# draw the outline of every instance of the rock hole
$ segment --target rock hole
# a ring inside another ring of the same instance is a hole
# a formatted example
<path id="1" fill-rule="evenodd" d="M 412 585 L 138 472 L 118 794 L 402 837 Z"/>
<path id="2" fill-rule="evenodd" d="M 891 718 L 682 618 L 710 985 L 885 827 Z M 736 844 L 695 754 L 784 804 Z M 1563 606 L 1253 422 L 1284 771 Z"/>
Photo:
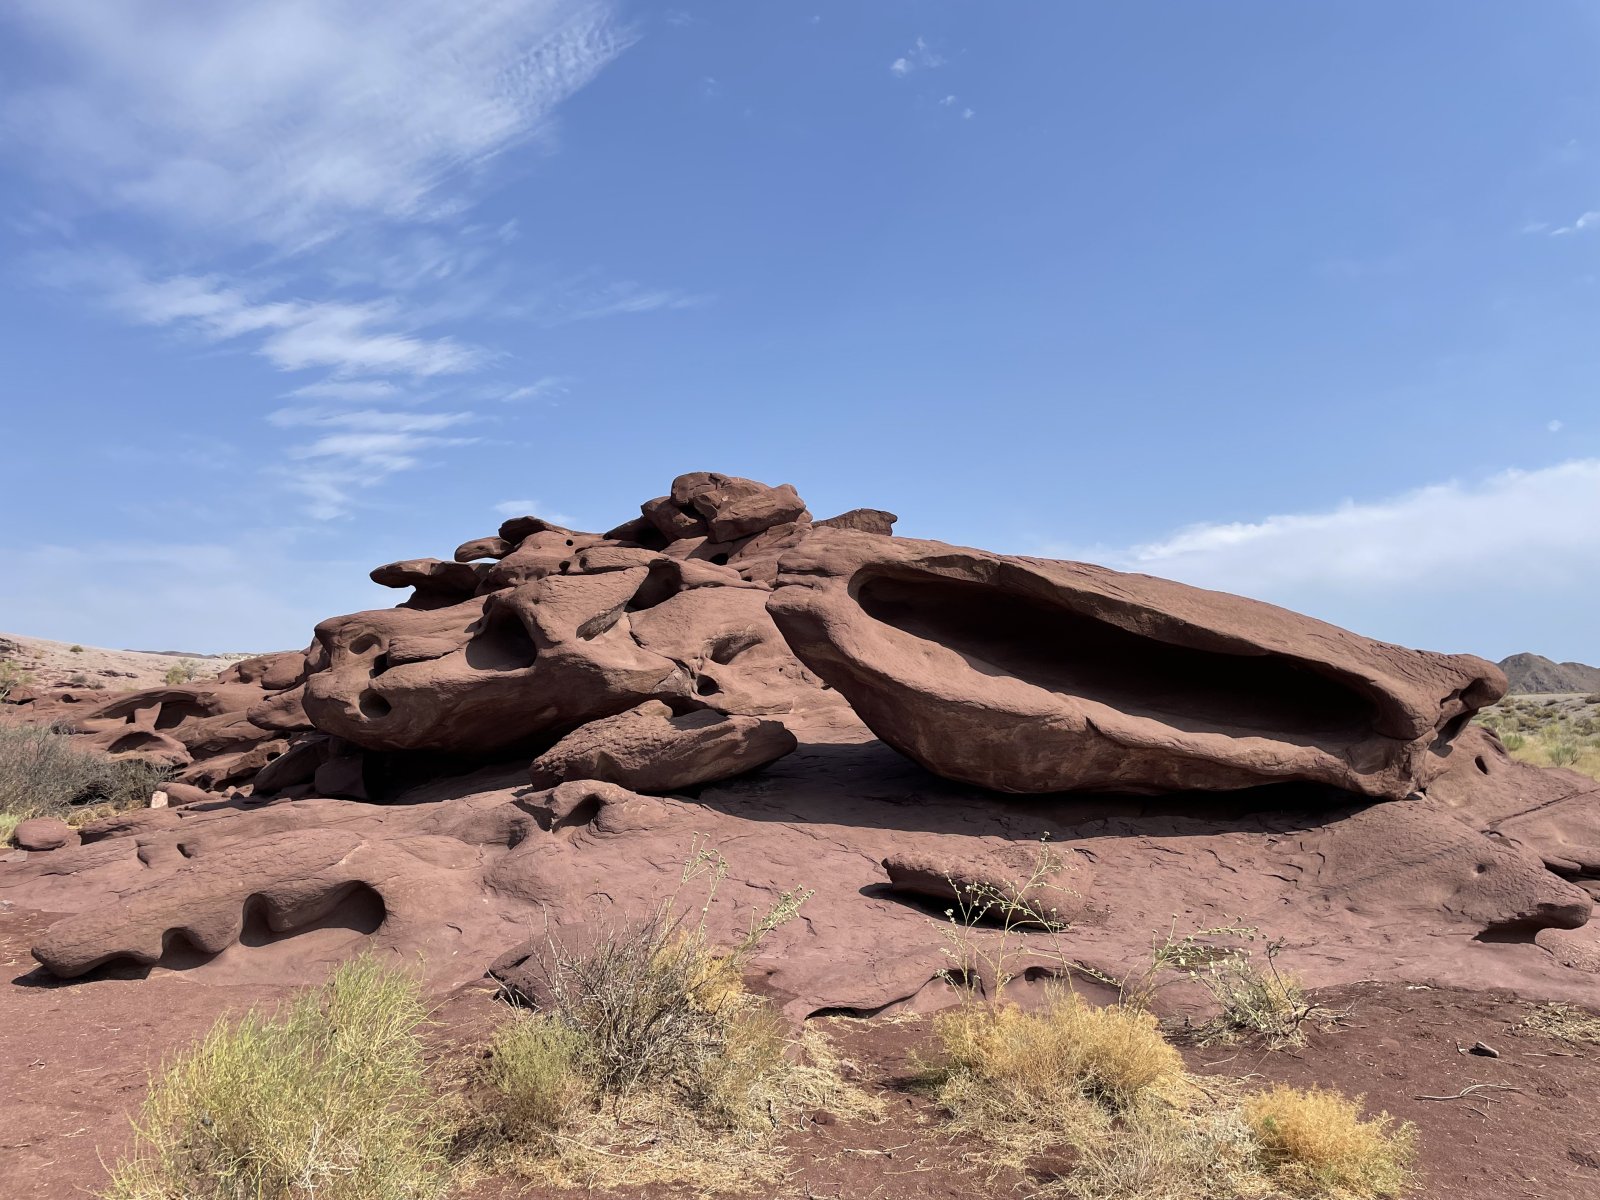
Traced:
<path id="1" fill-rule="evenodd" d="M 378 654 L 372 661 L 371 666 L 371 676 L 375 677 L 388 671 L 391 666 L 391 662 L 390 655 L 386 652 Z"/>
<path id="2" fill-rule="evenodd" d="M 725 552 L 719 552 L 710 556 L 708 560 L 711 564 L 722 566 L 727 565 L 729 561 L 729 554 Z"/>
<path id="3" fill-rule="evenodd" d="M 477 670 L 502 671 L 522 670 L 532 666 L 537 658 L 537 649 L 531 637 L 516 613 L 502 605 L 495 605 L 485 611 L 478 630 L 464 648 L 467 664 Z"/>
<path id="4" fill-rule="evenodd" d="M 698 695 L 705 696 L 715 695 L 722 691 L 721 686 L 709 676 L 701 675 L 696 679 L 695 690 Z"/>
<path id="5" fill-rule="evenodd" d="M 1479 772 L 1485 775 L 1489 774 L 1489 768 L 1484 757 L 1480 755 L 1475 758 L 1475 765 Z"/>
<path id="6" fill-rule="evenodd" d="M 362 655 L 377 647 L 380 643 L 380 638 L 374 633 L 365 633 L 354 639 L 350 645 L 350 653 L 357 655 Z"/>
<path id="7" fill-rule="evenodd" d="M 709 647 L 709 656 L 714 663 L 726 665 L 739 655 L 761 644 L 761 636 L 754 631 L 744 630 L 719 637 Z"/>
<path id="8" fill-rule="evenodd" d="M 388 716 L 392 710 L 391 704 L 375 690 L 367 689 L 361 693 L 358 703 L 359 709 L 363 716 L 376 720 Z"/>

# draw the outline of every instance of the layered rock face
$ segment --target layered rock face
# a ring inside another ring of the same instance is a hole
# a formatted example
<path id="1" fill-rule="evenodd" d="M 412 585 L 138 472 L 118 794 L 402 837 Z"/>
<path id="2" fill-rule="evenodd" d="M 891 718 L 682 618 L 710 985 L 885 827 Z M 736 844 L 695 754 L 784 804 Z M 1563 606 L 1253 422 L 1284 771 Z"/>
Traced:
<path id="1" fill-rule="evenodd" d="M 794 488 L 696 471 L 603 535 L 520 516 L 438 558 L 379 566 L 372 578 L 410 592 L 397 607 L 324 620 L 308 649 L 242 661 L 212 680 L 99 700 L 33 699 L 6 718 L 69 723 L 97 749 L 152 758 L 177 773 L 158 806 L 82 826 L 29 825 L 0 869 L 0 900 L 64 914 L 33 949 L 48 972 L 72 978 L 114 963 L 203 967 L 213 978 L 306 977 L 361 944 L 424 955 L 435 978 L 460 981 L 488 969 L 527 987 L 528 929 L 542 921 L 573 936 L 655 910 L 706 845 L 723 848 L 730 871 L 710 928 L 735 937 L 785 888 L 816 889 L 802 920 L 777 932 L 760 981 L 796 1014 L 934 1007 L 950 1000 L 944 910 L 980 895 L 1013 896 L 1027 916 L 1016 935 L 1046 977 L 1064 953 L 1118 976 L 1181 911 L 1196 927 L 1258 920 L 1296 946 L 1313 983 L 1382 975 L 1530 987 L 1574 999 L 1600 994 L 1600 944 L 1587 920 L 1600 886 L 1600 784 L 1511 762 L 1493 736 L 1466 723 L 1505 688 L 1487 662 L 1388 646 L 1265 604 L 1078 563 L 1032 560 L 892 536 L 894 514 L 866 507 L 815 522 Z"/>
<path id="2" fill-rule="evenodd" d="M 1476 711 L 1504 694 L 1504 679 L 1493 665 L 1469 656 L 1439 655 L 1380 643 L 1260 602 L 1084 564 L 1006 557 L 948 545 L 818 529 L 784 558 L 768 609 L 799 658 L 842 693 L 877 736 L 940 775 L 998 790 L 1035 793 L 1089 789 L 1136 793 L 1234 789 L 1289 780 L 1321 783 L 1379 799 L 1400 799 L 1424 787 L 1443 767 L 1438 753 Z"/>

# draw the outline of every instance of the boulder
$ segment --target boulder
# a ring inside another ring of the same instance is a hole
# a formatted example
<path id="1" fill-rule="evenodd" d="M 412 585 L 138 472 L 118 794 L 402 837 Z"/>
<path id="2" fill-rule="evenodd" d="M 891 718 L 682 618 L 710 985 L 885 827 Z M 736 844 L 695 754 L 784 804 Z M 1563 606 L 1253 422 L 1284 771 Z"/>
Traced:
<path id="1" fill-rule="evenodd" d="M 670 496 L 671 504 L 681 511 L 693 510 L 705 523 L 707 532 L 712 541 L 725 542 L 752 535 L 775 526 L 795 521 L 805 512 L 805 505 L 792 485 L 782 484 L 775 487 L 740 477 L 711 472 L 696 472 L 680 476 L 674 480 Z"/>
<path id="2" fill-rule="evenodd" d="M 531 764 L 530 777 L 534 787 L 553 787 L 566 781 L 599 780 L 639 792 L 671 792 L 741 775 L 770 763 L 795 749 L 796 739 L 780 722 L 745 716 L 728 716 L 708 709 L 677 715 L 662 701 L 649 701 L 619 715 L 594 721 L 565 736 Z"/>
<path id="3" fill-rule="evenodd" d="M 64 821 L 55 818 L 41 817 L 22 821 L 15 828 L 12 839 L 17 848 L 29 851 L 52 851 L 79 840 L 78 833 Z"/>
<path id="4" fill-rule="evenodd" d="M 1504 694 L 1504 678 L 1492 664 L 1472 656 L 1436 654 L 1380 643 L 1265 603 L 1081 563 L 1009 557 L 937 543 L 822 527 L 784 555 L 768 610 L 799 659 L 841 693 L 878 737 L 939 775 L 992 789 L 1025 793 L 1096 790 L 1146 794 L 1234 789 L 1291 780 L 1322 783 L 1377 799 L 1402 799 L 1423 787 L 1445 767 L 1441 753 L 1476 711 Z"/>

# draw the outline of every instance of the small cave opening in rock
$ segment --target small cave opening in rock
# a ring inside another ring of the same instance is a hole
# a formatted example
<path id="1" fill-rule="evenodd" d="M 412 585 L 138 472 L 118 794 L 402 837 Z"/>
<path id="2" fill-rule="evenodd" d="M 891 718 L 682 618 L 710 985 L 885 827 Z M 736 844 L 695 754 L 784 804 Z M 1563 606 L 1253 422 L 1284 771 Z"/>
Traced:
<path id="1" fill-rule="evenodd" d="M 911 572 L 858 577 L 853 590 L 863 612 L 884 624 L 956 651 L 979 674 L 1012 677 L 1059 694 L 1078 697 L 1187 732 L 1266 737 L 1292 742 L 1339 742 L 1375 727 L 1379 717 L 1373 700 L 1353 688 L 1277 655 L 1238 655 L 1180 646 L 1142 635 L 1043 600 L 1006 593 L 994 586 Z"/>
<path id="2" fill-rule="evenodd" d="M 108 753 L 117 754 L 149 750 L 158 750 L 163 748 L 163 740 L 153 733 L 145 730 L 136 730 L 123 735 L 112 742 L 107 748 Z"/>
<path id="3" fill-rule="evenodd" d="M 175 728 L 186 720 L 203 718 L 208 715 L 205 707 L 193 700 L 185 699 L 163 701 L 153 727 L 159 730 Z"/>
<path id="4" fill-rule="evenodd" d="M 476 670 L 495 671 L 522 670 L 533 666 L 538 652 L 535 643 L 516 613 L 502 606 L 491 605 L 478 623 L 478 628 L 467 643 L 464 652 L 467 664 Z"/>
<path id="5" fill-rule="evenodd" d="M 677 564 L 657 562 L 651 564 L 644 579 L 625 606 L 627 612 L 638 612 L 653 608 L 678 594 L 681 589 L 681 578 Z"/>

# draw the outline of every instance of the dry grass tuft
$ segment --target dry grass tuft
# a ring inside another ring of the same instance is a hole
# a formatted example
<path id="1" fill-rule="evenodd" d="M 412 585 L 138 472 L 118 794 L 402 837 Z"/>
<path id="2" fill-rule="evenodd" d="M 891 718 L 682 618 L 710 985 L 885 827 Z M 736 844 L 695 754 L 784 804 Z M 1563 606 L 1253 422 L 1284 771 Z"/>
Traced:
<path id="1" fill-rule="evenodd" d="M 727 866 L 719 856 L 698 849 L 685 872 L 685 882 L 708 873 L 713 884 L 697 921 L 685 919 L 668 902 L 646 919 L 618 925 L 589 946 L 569 948 L 550 935 L 531 963 L 539 979 L 538 996 L 512 996 L 526 1003 L 542 1001 L 541 1012 L 515 1016 L 496 1038 L 488 1079 L 492 1109 L 478 1123 L 491 1128 L 486 1153 L 498 1167 L 557 1185 L 596 1187 L 687 1185 L 705 1191 L 743 1191 L 782 1180 L 785 1160 L 774 1133 L 820 1107 L 842 1116 L 870 1116 L 880 1105 L 842 1083 L 824 1039 L 812 1030 L 795 1039 L 778 1011 L 742 986 L 742 967 L 767 936 L 796 913 L 807 895 L 786 892 L 734 947 L 716 947 L 706 938 L 705 915 Z"/>
<path id="2" fill-rule="evenodd" d="M 1094 1009 L 1069 991 L 1052 995 L 1037 1013 L 973 1002 L 937 1019 L 935 1030 L 946 1060 L 931 1077 L 955 1130 L 986 1143 L 991 1164 L 1022 1169 L 1048 1151 L 1070 1150 L 1072 1166 L 1037 1194 L 1088 1200 L 1219 1200 L 1284 1194 L 1321 1200 L 1377 1200 L 1398 1195 L 1407 1187 L 1416 1134 L 1410 1125 L 1393 1126 L 1387 1114 L 1362 1122 L 1359 1103 L 1332 1091 L 1279 1088 L 1240 1101 L 1237 1081 L 1191 1077 L 1149 1013 L 1121 1004 Z"/>
<path id="3" fill-rule="evenodd" d="M 1538 1006 L 1515 1028 L 1517 1032 L 1524 1032 L 1574 1044 L 1600 1045 L 1600 1016 L 1574 1006 L 1560 1003 L 1546 1003 Z"/>
<path id="4" fill-rule="evenodd" d="M 108 813 L 148 805 L 152 793 L 171 773 L 142 759 L 109 757 L 80 747 L 67 735 L 48 726 L 0 727 L 0 841 L 8 840 L 19 822 L 36 817 L 56 817 L 76 824 Z"/>
<path id="5" fill-rule="evenodd" d="M 1262 1157 L 1275 1184 L 1292 1195 L 1320 1200 L 1364 1200 L 1401 1195 L 1408 1187 L 1411 1163 L 1415 1155 L 1415 1128 L 1408 1123 L 1395 1126 L 1386 1112 L 1364 1122 L 1361 1118 L 1361 1100 L 1318 1088 L 1305 1090 L 1279 1085 L 1246 1099 L 1243 1112 L 1260 1145 Z"/>
<path id="6" fill-rule="evenodd" d="M 1177 1051 L 1161 1036 L 1153 1014 L 1122 1006 L 1095 1007 L 1064 989 L 1051 992 L 1041 1010 L 1026 1013 L 1013 1005 L 966 1004 L 936 1019 L 935 1032 L 955 1078 L 974 1081 L 987 1090 L 1004 1093 L 1019 1105 L 1032 1106 L 1072 1091 L 1119 1111 L 1133 1108 L 1151 1093 L 1182 1079 L 1185 1065 Z"/>
<path id="7" fill-rule="evenodd" d="M 419 1030 L 427 1018 L 418 981 L 408 973 L 363 956 L 339 968 L 322 988 L 301 993 L 274 1017 L 254 1010 L 235 1022 L 219 1021 L 199 1045 L 166 1067 L 144 1103 L 132 1156 L 116 1167 L 103 1200 L 421 1200 L 441 1194 L 447 1183 L 445 1151 L 448 1139 L 426 1080 Z"/>
<path id="8" fill-rule="evenodd" d="M 1205 1085 L 1189 1076 L 1177 1051 L 1162 1037 L 1153 1014 L 1127 1005 L 1093 1006 L 1064 989 L 1049 996 L 1037 1012 L 973 1002 L 936 1019 L 935 1032 L 946 1060 L 931 1076 L 955 1129 L 988 1145 L 993 1164 L 1022 1168 L 1039 1155 L 1065 1148 L 1072 1152 L 1073 1167 L 1040 1193 L 1092 1200 L 1226 1200 L 1262 1192 L 1255 1174 L 1255 1143 L 1235 1104 L 1219 1102 L 1215 1095 L 1230 1085 Z"/>

